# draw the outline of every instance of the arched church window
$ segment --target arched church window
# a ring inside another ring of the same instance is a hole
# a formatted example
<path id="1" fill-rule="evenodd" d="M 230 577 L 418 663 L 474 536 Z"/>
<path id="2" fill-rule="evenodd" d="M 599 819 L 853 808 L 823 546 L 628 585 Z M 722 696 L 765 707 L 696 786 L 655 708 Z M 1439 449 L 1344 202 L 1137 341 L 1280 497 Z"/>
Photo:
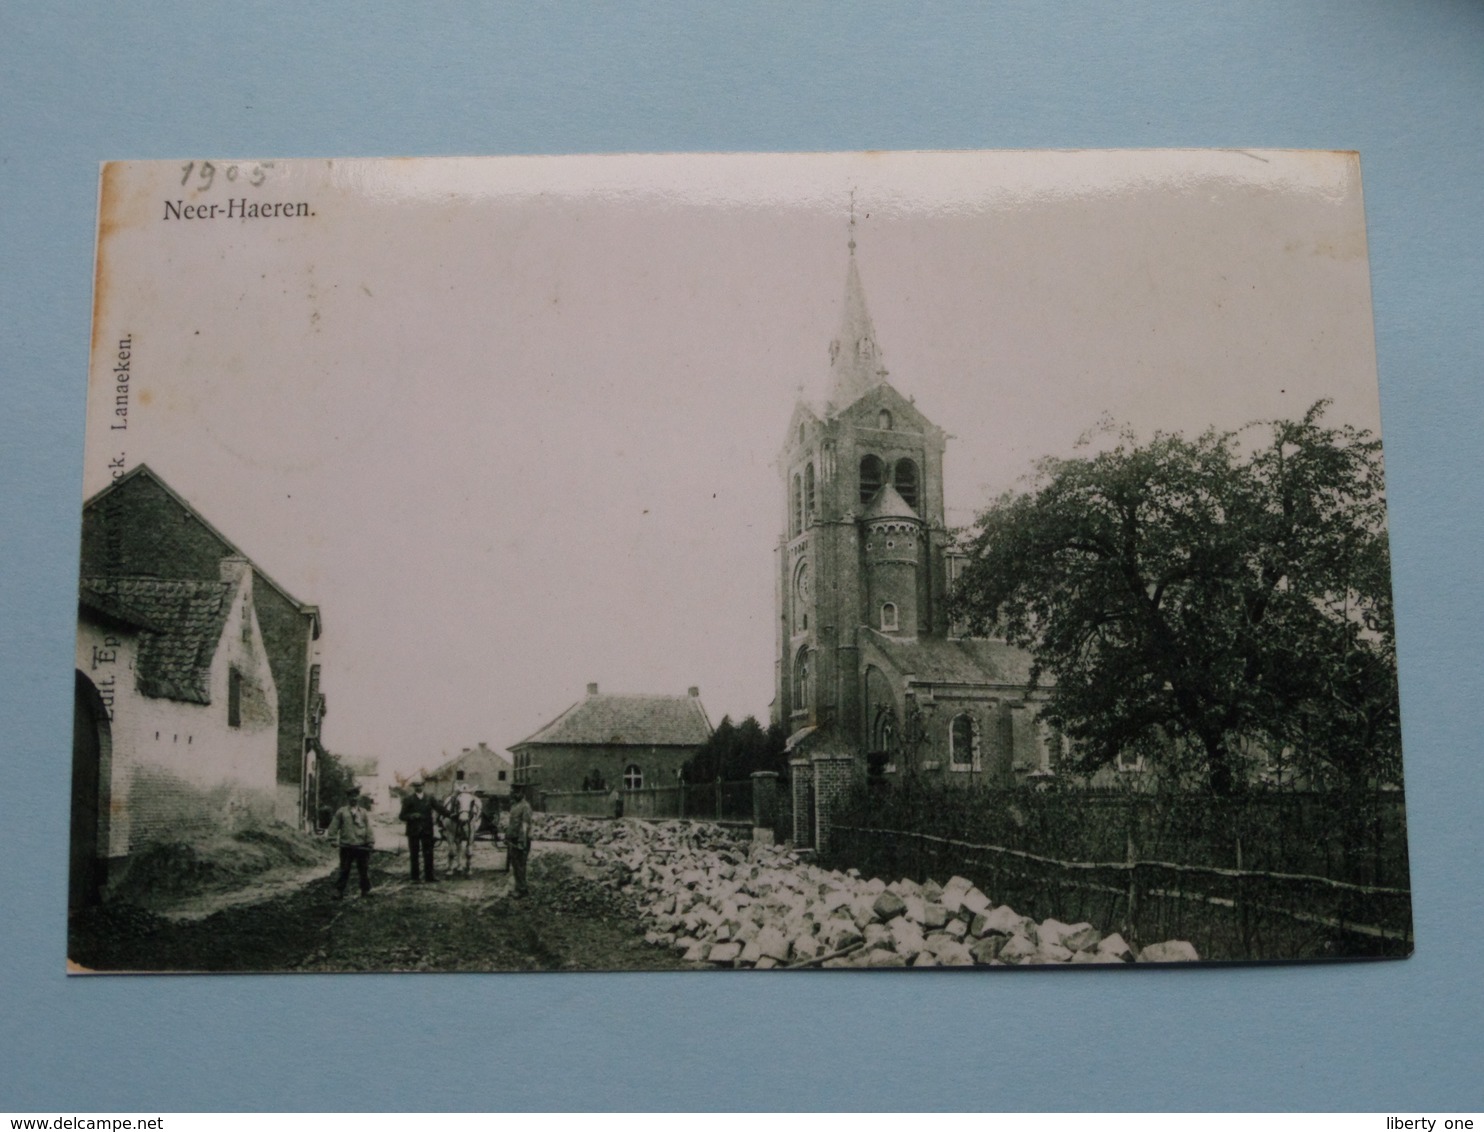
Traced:
<path id="1" fill-rule="evenodd" d="M 811 706 L 810 701 L 811 695 L 809 659 L 807 645 L 796 654 L 794 669 L 794 710 L 806 710 Z"/>
<path id="2" fill-rule="evenodd" d="M 859 473 L 860 481 L 860 503 L 865 504 L 870 502 L 883 485 L 885 478 L 885 467 L 881 459 L 874 455 L 867 455 L 861 460 Z"/>
<path id="3" fill-rule="evenodd" d="M 801 446 L 805 440 L 805 423 L 801 421 L 798 427 L 798 442 Z"/>
<path id="4" fill-rule="evenodd" d="M 802 531 L 803 499 L 801 477 L 797 474 L 793 477 L 792 488 L 792 514 L 790 531 L 791 535 L 797 535 Z"/>
<path id="5" fill-rule="evenodd" d="M 891 430 L 893 427 L 893 419 L 891 413 L 885 409 L 881 409 L 878 415 L 878 427 L 883 430 Z"/>
<path id="6" fill-rule="evenodd" d="M 806 524 L 815 513 L 816 493 L 815 468 L 812 462 L 806 465 L 804 476 L 804 520 Z"/>
<path id="7" fill-rule="evenodd" d="M 894 486 L 905 502 L 915 510 L 918 506 L 918 471 L 914 461 L 903 457 L 896 464 L 894 474 Z"/>
<path id="8" fill-rule="evenodd" d="M 793 630 L 797 632 L 807 630 L 808 624 L 810 586 L 810 570 L 808 560 L 804 558 L 795 570 L 793 591 L 794 603 Z"/>
<path id="9" fill-rule="evenodd" d="M 888 602 L 881 606 L 880 623 L 882 632 L 895 632 L 899 629 L 898 610 L 894 603 Z"/>
<path id="10" fill-rule="evenodd" d="M 972 717 L 967 714 L 960 714 L 954 718 L 950 726 L 950 763 L 953 768 L 962 770 L 974 768 L 978 763 L 978 730 Z"/>
<path id="11" fill-rule="evenodd" d="M 643 776 L 640 767 L 636 764 L 631 763 L 624 768 L 623 779 L 626 790 L 640 790 L 643 785 Z"/>

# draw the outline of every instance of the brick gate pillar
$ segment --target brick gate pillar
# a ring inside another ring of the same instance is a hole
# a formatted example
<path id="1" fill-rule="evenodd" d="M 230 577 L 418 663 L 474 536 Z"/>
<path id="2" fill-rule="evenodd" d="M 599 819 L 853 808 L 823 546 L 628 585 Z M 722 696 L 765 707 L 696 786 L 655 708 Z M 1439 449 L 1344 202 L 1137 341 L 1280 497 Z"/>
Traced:
<path id="1" fill-rule="evenodd" d="M 778 772 L 758 771 L 751 773 L 753 806 L 753 840 L 771 844 L 774 840 L 777 812 L 777 790 Z"/>
<path id="2" fill-rule="evenodd" d="M 814 845 L 818 851 L 827 852 L 830 845 L 830 832 L 834 818 L 843 802 L 852 778 L 854 758 L 847 754 L 821 754 L 813 756 L 813 772 L 815 787 L 815 834 Z"/>
<path id="3" fill-rule="evenodd" d="M 812 769 L 809 758 L 796 758 L 790 760 L 792 801 L 792 836 L 794 845 L 799 848 L 806 848 L 812 845 L 813 831 L 810 818 L 810 796 L 812 785 Z"/>

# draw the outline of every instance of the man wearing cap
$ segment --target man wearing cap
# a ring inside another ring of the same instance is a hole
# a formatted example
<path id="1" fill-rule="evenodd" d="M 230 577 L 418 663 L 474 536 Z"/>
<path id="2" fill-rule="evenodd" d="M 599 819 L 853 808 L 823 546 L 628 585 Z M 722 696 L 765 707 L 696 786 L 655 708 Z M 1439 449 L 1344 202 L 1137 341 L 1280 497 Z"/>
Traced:
<path id="1" fill-rule="evenodd" d="M 425 877 L 427 883 L 435 880 L 433 860 L 434 852 L 435 814 L 446 814 L 446 810 L 436 799 L 425 793 L 423 781 L 419 778 L 411 783 L 413 794 L 403 796 L 398 817 L 404 824 L 411 861 L 411 881 L 418 884 Z"/>
<path id="2" fill-rule="evenodd" d="M 335 900 L 343 898 L 353 863 L 357 870 L 361 896 L 365 897 L 370 894 L 369 869 L 370 854 L 374 845 L 374 835 L 368 811 L 359 804 L 360 790 L 353 787 L 347 790 L 346 803 L 334 814 L 327 831 L 327 838 L 339 846 L 340 868 L 336 885 Z"/>

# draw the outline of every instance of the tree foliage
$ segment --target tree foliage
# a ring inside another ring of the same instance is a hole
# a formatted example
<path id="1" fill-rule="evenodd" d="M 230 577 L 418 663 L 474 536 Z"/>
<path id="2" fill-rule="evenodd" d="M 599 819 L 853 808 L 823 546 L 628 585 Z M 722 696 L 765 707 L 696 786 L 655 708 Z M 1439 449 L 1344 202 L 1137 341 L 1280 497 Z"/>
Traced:
<path id="1" fill-rule="evenodd" d="M 746 780 L 754 771 L 774 771 L 784 775 L 787 771 L 787 758 L 784 751 L 787 735 L 781 725 L 771 725 L 765 729 L 753 715 L 734 725 L 729 716 L 725 716 L 708 739 L 682 769 L 682 779 L 688 783 L 709 783 L 717 780 L 730 781 Z"/>
<path id="2" fill-rule="evenodd" d="M 1257 745 L 1286 757 L 1290 770 L 1314 782 L 1370 783 L 1399 780 L 1399 729 L 1391 594 L 1380 445 L 1367 431 L 1321 424 L 1328 402 L 1319 402 L 1300 420 L 1271 422 L 1232 433 L 1211 431 L 1194 440 L 1162 433 L 1142 445 L 1126 432 L 1091 454 L 1042 461 L 1029 491 L 1007 493 L 982 514 L 968 536 L 969 560 L 953 595 L 955 612 L 976 633 L 998 633 L 1033 653 L 1035 675 L 1055 678 L 1045 717 L 1072 739 L 1083 771 L 1109 764 L 1123 751 L 1153 755 L 1169 765 L 1186 757 L 1217 793 L 1229 793 L 1242 784 L 1244 752 Z"/>

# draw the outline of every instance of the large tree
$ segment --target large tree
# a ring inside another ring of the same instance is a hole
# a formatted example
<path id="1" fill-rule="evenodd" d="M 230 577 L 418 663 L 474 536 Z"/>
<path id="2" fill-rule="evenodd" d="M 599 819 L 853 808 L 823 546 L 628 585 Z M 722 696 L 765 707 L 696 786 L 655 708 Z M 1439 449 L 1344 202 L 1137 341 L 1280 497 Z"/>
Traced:
<path id="1" fill-rule="evenodd" d="M 1356 784 L 1397 777 L 1399 748 L 1394 642 L 1380 442 L 1363 430 L 1321 424 L 1327 402 L 1319 402 L 1303 418 L 1190 438 L 1165 433 L 1141 444 L 1129 433 L 1093 437 L 1086 456 L 1041 461 L 1029 490 L 1007 493 L 982 514 L 968 536 L 969 560 L 954 593 L 955 612 L 977 633 L 999 633 L 1033 653 L 1035 677 L 1054 677 L 1045 716 L 1073 741 L 1082 770 L 1094 770 L 1128 751 L 1192 759 L 1215 792 L 1228 793 L 1242 785 L 1243 751 L 1255 743 L 1286 756 L 1299 774 Z"/>
<path id="2" fill-rule="evenodd" d="M 687 783 L 710 783 L 716 780 L 737 781 L 745 780 L 755 771 L 769 770 L 781 773 L 787 772 L 787 758 L 785 753 L 786 733 L 780 725 L 772 725 L 764 729 L 755 717 L 749 716 L 734 725 L 729 716 L 724 716 L 709 738 L 683 767 L 682 776 Z"/>

